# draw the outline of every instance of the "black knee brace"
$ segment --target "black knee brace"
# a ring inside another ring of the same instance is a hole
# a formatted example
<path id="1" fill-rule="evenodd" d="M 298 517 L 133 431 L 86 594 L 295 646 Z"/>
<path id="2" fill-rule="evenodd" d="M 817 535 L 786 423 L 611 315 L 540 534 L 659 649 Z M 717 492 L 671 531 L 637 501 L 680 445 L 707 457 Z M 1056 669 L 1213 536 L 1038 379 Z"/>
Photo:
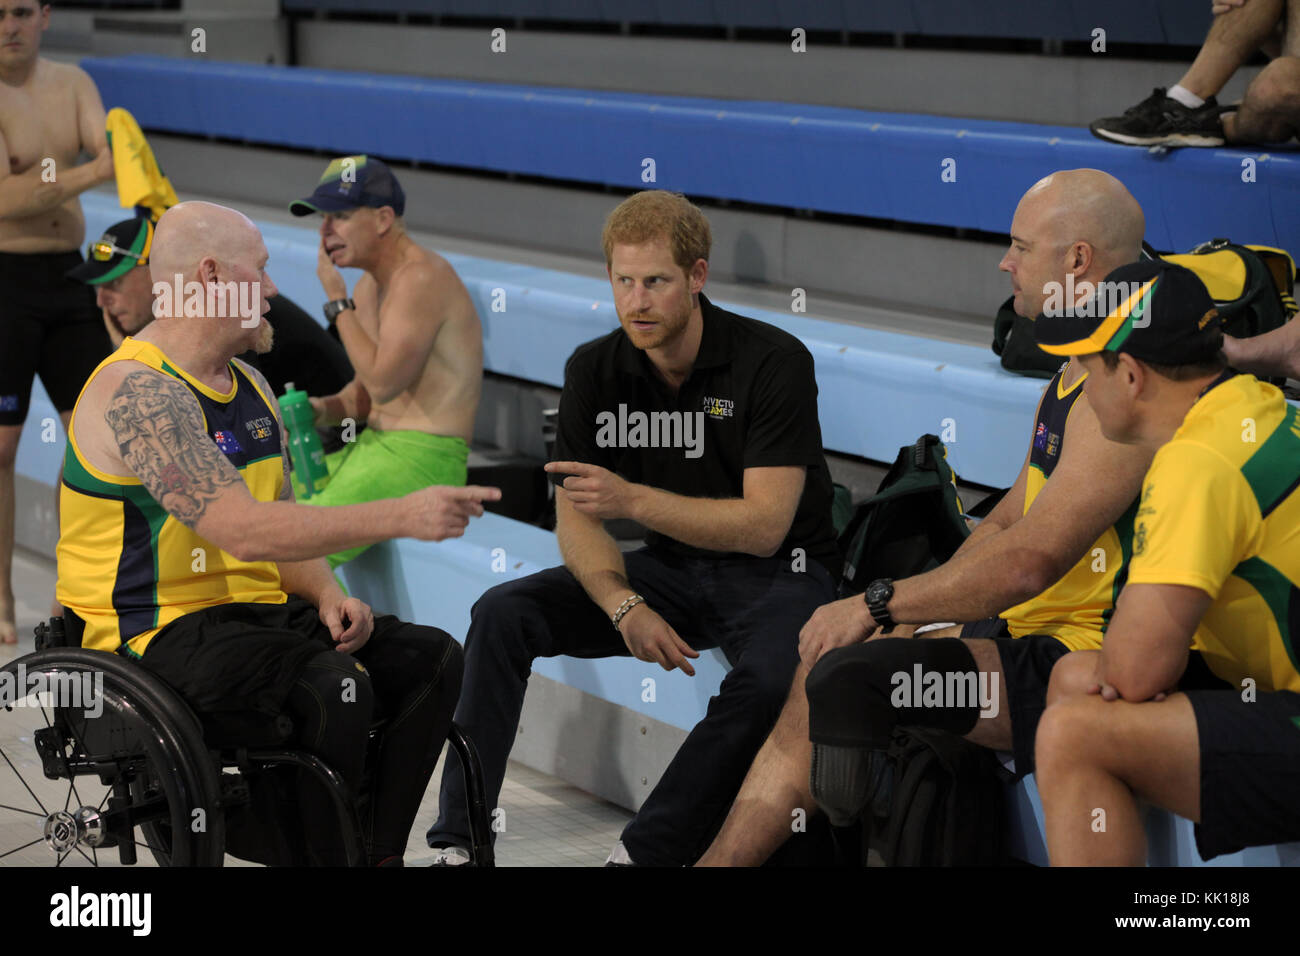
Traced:
<path id="1" fill-rule="evenodd" d="M 881 752 L 890 746 L 893 730 L 899 724 L 923 725 L 965 735 L 974 727 L 980 715 L 979 682 L 975 661 L 966 643 L 959 639 L 901 639 L 882 638 L 827 653 L 812 669 L 806 684 L 813 749 L 810 782 L 812 795 L 834 826 L 852 825 L 874 794 L 887 784 L 888 765 Z"/>
<path id="2" fill-rule="evenodd" d="M 888 748 L 894 727 L 901 724 L 923 725 L 963 735 L 974 729 L 981 711 L 978 674 L 975 660 L 965 642 L 957 638 L 883 638 L 828 652 L 813 668 L 805 684 L 809 703 L 810 739 L 815 743 L 872 749 Z"/>

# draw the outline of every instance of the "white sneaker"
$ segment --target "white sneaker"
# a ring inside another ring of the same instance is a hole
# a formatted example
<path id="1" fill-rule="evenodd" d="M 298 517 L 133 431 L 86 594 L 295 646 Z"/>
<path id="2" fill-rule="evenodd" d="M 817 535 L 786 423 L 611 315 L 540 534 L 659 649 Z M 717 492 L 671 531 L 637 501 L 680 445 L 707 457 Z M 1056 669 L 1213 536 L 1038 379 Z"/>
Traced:
<path id="1" fill-rule="evenodd" d="M 613 849 L 604 865 L 608 867 L 632 866 L 636 865 L 625 848 L 623 843 L 620 840 Z"/>
<path id="2" fill-rule="evenodd" d="M 435 848 L 435 856 L 430 866 L 460 866 L 470 864 L 471 856 L 467 849 L 457 846 Z"/>

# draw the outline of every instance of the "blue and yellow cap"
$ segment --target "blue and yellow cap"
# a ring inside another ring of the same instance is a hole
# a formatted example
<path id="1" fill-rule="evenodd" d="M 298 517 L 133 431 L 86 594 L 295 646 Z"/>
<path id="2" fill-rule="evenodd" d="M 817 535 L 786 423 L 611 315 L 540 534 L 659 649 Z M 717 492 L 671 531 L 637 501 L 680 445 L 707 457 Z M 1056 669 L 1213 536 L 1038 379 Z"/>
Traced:
<path id="1" fill-rule="evenodd" d="M 331 161 L 311 196 L 290 203 L 289 211 L 298 217 L 318 212 L 334 212 L 365 206 L 376 208 L 389 205 L 399 217 L 404 213 L 405 193 L 388 165 L 381 160 L 365 155 L 355 155 L 335 159 Z"/>

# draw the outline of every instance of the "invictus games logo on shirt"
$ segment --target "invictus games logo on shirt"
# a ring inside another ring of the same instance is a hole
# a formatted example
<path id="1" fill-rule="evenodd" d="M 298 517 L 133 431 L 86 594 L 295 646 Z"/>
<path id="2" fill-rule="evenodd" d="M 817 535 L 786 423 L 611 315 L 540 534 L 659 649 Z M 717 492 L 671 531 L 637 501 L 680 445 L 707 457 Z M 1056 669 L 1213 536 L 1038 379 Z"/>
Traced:
<path id="1" fill-rule="evenodd" d="M 730 418 L 734 416 L 734 400 L 710 397 L 705 396 L 702 401 L 702 405 L 705 414 L 714 419 Z"/>
<path id="2" fill-rule="evenodd" d="M 596 442 L 599 447 L 640 448 L 683 448 L 686 459 L 700 458 L 703 452 L 704 422 L 705 413 L 628 411 L 627 404 L 619 404 L 617 413 L 604 411 L 596 415 L 597 434 Z"/>
<path id="3" fill-rule="evenodd" d="M 263 416 L 246 422 L 245 426 L 253 438 L 259 440 L 269 439 L 272 434 L 273 418 Z"/>
<path id="4" fill-rule="evenodd" d="M 1135 525 L 1133 535 L 1132 554 L 1136 557 L 1144 553 L 1147 533 L 1145 518 L 1156 513 L 1156 509 L 1148 504 L 1153 491 L 1153 484 L 1146 484 L 1143 489 L 1138 510 L 1135 515 Z"/>

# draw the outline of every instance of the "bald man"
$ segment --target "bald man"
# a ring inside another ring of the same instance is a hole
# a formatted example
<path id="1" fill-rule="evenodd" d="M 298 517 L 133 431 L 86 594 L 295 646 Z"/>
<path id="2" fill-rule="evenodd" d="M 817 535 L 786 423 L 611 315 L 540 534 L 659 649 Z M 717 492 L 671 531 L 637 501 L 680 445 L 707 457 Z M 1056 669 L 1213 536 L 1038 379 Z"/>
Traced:
<path id="1" fill-rule="evenodd" d="M 887 742 L 892 723 L 924 724 L 949 729 L 984 747 L 1013 751 L 1018 774 L 1032 769 L 1033 738 L 1053 663 L 1070 650 L 1098 648 L 1129 550 L 1131 519 L 1151 453 L 1105 439 L 1083 393 L 1084 372 L 1069 362 L 1049 382 L 1037 409 L 1028 451 L 1013 487 L 946 564 L 928 573 L 895 581 L 872 582 L 865 593 L 820 607 L 800 633 L 801 662 L 781 717 L 757 757 L 717 837 L 698 865 L 759 865 L 791 836 L 792 811 L 817 809 L 810 786 L 812 736 L 844 737 L 872 730 Z M 1034 317 L 1049 309 L 1071 310 L 1090 299 L 1096 283 L 1117 266 L 1139 258 L 1145 222 L 1139 205 L 1120 182 L 1105 172 L 1082 169 L 1054 173 L 1034 185 L 1018 203 L 1011 226 L 1011 242 L 998 267 L 1010 275 L 1016 313 Z M 881 718 L 876 729 L 857 726 L 839 699 L 863 699 L 865 674 L 890 697 L 892 674 L 914 674 L 915 665 L 929 671 L 979 673 L 976 686 L 989 688 L 986 700 L 959 708 L 902 708 Z M 935 621 L 972 622 L 926 632 L 922 638 L 879 637 L 894 627 Z"/>
<path id="2" fill-rule="evenodd" d="M 367 605 L 343 594 L 322 556 L 343 548 L 401 536 L 438 540 L 458 536 L 497 489 L 433 487 L 401 497 L 326 510 L 294 503 L 284 429 L 274 397 L 262 374 L 234 357 L 249 348 L 263 354 L 273 342 L 266 299 L 277 291 L 266 271 L 268 253 L 256 226 L 234 210 L 195 201 L 166 211 L 157 226 L 150 265 L 157 318 L 94 370 L 74 408 L 65 460 L 57 599 L 84 622 L 83 646 L 132 658 L 159 675 L 195 708 L 210 735 L 227 736 L 230 714 L 291 714 L 301 744 L 338 770 L 357 795 L 373 715 L 389 717 L 363 821 L 371 863 L 400 863 L 413 818 L 445 739 L 459 691 L 463 658 L 458 644 L 442 631 L 375 615 Z M 323 864 L 342 860 L 335 818 L 318 792 L 302 797 L 308 858 Z"/>

